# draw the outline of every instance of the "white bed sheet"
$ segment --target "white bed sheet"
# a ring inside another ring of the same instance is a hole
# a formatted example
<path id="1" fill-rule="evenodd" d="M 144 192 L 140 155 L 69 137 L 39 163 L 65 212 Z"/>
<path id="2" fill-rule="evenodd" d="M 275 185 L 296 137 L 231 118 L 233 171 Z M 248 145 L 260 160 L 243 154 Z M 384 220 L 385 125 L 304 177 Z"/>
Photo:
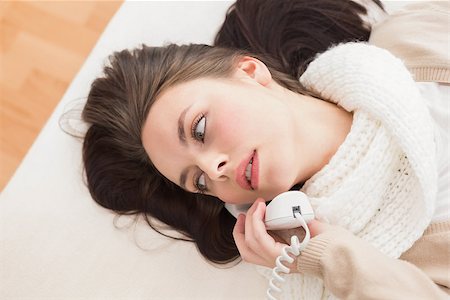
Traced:
<path id="1" fill-rule="evenodd" d="M 219 269 L 204 261 L 191 243 L 169 241 L 154 232 L 141 222 L 136 228 L 116 229 L 113 225 L 114 214 L 96 205 L 90 196 L 82 180 L 81 142 L 63 132 L 58 125 L 59 117 L 77 101 L 86 97 L 91 83 L 101 72 L 105 59 L 112 51 L 135 47 L 143 43 L 150 45 L 160 45 L 167 42 L 184 43 L 209 43 L 223 20 L 226 10 L 232 2 L 205 1 L 191 2 L 126 2 L 115 15 L 11 180 L 0 196 L 0 299 L 264 299 L 267 281 L 255 272 L 254 267 L 243 262 L 230 269 Z M 397 9 L 406 3 L 394 2 L 389 7 Z M 137 242 L 144 248 L 159 248 L 159 250 L 147 251 L 137 247 Z M 124 217 L 119 223 L 124 224 L 130 220 Z"/>
<path id="2" fill-rule="evenodd" d="M 133 228 L 118 230 L 113 225 L 114 214 L 97 206 L 91 198 L 82 180 L 81 142 L 63 132 L 57 124 L 61 114 L 78 101 L 86 97 L 90 84 L 101 72 L 105 59 L 112 51 L 135 47 L 143 43 L 150 45 L 160 45 L 167 42 L 186 43 L 209 43 L 224 18 L 226 10 L 232 2 L 129 2 L 125 2 L 111 21 L 12 179 L 2 193 L 0 200 L 0 299 L 215 299 L 262 299 L 268 282 L 257 274 L 252 266 L 242 262 L 231 269 L 219 269 L 204 261 L 192 243 L 169 241 L 154 232 L 141 222 L 137 227 L 136 234 Z M 136 244 L 135 237 L 141 247 L 161 249 L 152 251 L 141 250 Z M 122 218 L 119 223 L 127 223 L 127 218 Z"/>

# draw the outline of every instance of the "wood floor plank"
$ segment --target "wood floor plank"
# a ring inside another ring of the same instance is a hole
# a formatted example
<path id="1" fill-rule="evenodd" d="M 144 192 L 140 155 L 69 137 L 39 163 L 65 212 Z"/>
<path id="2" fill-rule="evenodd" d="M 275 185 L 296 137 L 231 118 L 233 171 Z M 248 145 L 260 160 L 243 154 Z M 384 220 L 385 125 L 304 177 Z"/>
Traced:
<path id="1" fill-rule="evenodd" d="M 2 74 L 0 78 L 0 82 L 6 86 L 17 89 L 23 87 L 24 83 L 30 72 L 37 68 L 45 72 L 68 82 L 72 79 L 73 75 L 79 68 L 84 60 L 84 56 L 78 54 L 57 46 L 52 43 L 48 43 L 41 38 L 23 31 L 13 42 L 9 51 L 2 55 L 4 61 Z M 16 62 L 21 60 L 20 68 L 17 69 L 18 64 Z"/>
<path id="2" fill-rule="evenodd" d="M 36 137 L 51 114 L 86 58 L 110 19 L 121 5 L 121 1 L 108 2 L 101 1 L 5 1 L 0 0 L 0 192 L 13 174 Z"/>
<path id="3" fill-rule="evenodd" d="M 17 37 L 20 31 L 15 27 L 2 20 L 0 20 L 0 53 L 4 53 L 9 50 L 10 47 L 13 42 Z"/>
<path id="4" fill-rule="evenodd" d="M 5 12 L 9 12 L 9 6 L 10 6 L 12 2 L 10 1 L 0 1 L 0 20 L 2 20 L 3 16 L 7 13 Z"/>
<path id="5" fill-rule="evenodd" d="M 30 1 L 29 4 L 33 7 L 49 14 L 65 20 L 69 22 L 83 26 L 88 21 L 89 17 L 93 15 L 93 11 L 96 6 L 96 2 L 76 1 L 57 1 L 52 3 L 52 5 L 48 5 L 48 3 L 41 1 Z M 114 14 L 114 11 L 110 12 Z"/>
<path id="6" fill-rule="evenodd" d="M 86 21 L 85 25 L 89 28 L 96 31 L 102 30 L 104 26 L 109 20 L 110 19 L 112 14 L 119 9 L 122 3 L 123 2 L 113 1 L 112 2 L 108 2 L 109 6 L 104 6 L 103 3 L 97 3 L 95 6 L 96 14 L 91 14 L 87 21 Z"/>
<path id="7" fill-rule="evenodd" d="M 3 21 L 11 24 L 22 30 L 39 37 L 45 40 L 49 43 L 53 43 L 74 52 L 84 52 L 86 49 L 84 44 L 94 44 L 99 35 L 90 29 L 71 22 L 70 21 L 59 16 L 55 16 L 29 5 L 28 2 L 15 2 L 11 7 L 11 13 L 6 14 L 3 19 Z M 72 14 L 68 9 L 67 14 Z"/>

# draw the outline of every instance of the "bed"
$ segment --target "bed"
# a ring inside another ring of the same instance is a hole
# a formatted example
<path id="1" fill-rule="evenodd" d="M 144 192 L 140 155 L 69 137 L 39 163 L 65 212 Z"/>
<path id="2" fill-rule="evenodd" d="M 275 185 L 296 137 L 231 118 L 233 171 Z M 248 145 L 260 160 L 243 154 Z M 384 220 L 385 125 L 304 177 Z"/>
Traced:
<path id="1" fill-rule="evenodd" d="M 204 260 L 198 253 L 193 243 L 176 242 L 163 237 L 152 230 L 141 220 L 135 226 L 131 217 L 115 218 L 115 214 L 100 207 L 92 200 L 83 180 L 81 157 L 81 141 L 64 132 L 60 120 L 62 115 L 85 99 L 93 79 L 100 75 L 106 57 L 115 50 L 136 47 L 143 43 L 150 45 L 160 45 L 168 42 L 183 43 L 210 43 L 232 2 L 204 1 L 125 2 L 112 19 L 13 177 L 0 196 L 0 299 L 264 299 L 268 281 L 255 271 L 254 267 L 244 262 L 231 266 L 217 267 Z M 403 5 L 397 2 L 388 5 L 393 8 Z"/>

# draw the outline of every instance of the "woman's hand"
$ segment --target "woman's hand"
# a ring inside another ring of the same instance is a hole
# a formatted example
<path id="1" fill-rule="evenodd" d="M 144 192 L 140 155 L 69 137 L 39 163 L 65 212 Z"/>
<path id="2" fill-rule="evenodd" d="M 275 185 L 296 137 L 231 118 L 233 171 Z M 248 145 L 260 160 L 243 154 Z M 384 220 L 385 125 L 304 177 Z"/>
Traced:
<path id="1" fill-rule="evenodd" d="M 336 225 L 332 225 L 324 222 L 322 222 L 316 219 L 313 219 L 312 221 L 307 224 L 310 231 L 311 238 L 312 238 L 322 233 L 332 229 L 334 228 L 338 228 L 343 229 Z"/>
<path id="2" fill-rule="evenodd" d="M 267 232 L 264 221 L 266 206 L 264 200 L 259 197 L 253 204 L 247 212 L 246 216 L 242 214 L 238 216 L 233 232 L 233 236 L 241 256 L 244 261 L 272 268 L 275 266 L 275 260 L 281 253 L 282 248 L 287 245 L 278 241 L 277 241 Z"/>
<path id="3" fill-rule="evenodd" d="M 255 264 L 272 268 L 275 266 L 275 260 L 281 253 L 283 247 L 290 243 L 290 237 L 294 234 L 298 236 L 300 240 L 303 240 L 304 234 L 303 228 L 298 228 L 290 230 L 277 232 L 268 233 L 265 226 L 264 222 L 266 207 L 264 199 L 258 198 L 249 209 L 246 215 L 241 214 L 238 218 L 233 231 L 233 236 L 241 256 L 244 261 Z M 308 225 L 311 234 L 311 238 L 333 227 L 332 225 L 315 220 L 313 220 Z M 290 272 L 298 272 L 295 262 L 290 265 L 285 262 L 283 263 L 292 270 Z"/>

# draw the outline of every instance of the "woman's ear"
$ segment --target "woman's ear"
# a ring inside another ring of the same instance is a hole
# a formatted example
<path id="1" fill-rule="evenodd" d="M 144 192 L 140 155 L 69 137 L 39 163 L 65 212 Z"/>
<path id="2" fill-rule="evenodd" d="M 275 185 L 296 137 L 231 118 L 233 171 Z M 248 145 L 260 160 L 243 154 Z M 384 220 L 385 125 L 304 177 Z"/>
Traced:
<path id="1" fill-rule="evenodd" d="M 248 56 L 244 56 L 239 60 L 238 67 L 239 71 L 243 71 L 243 74 L 251 78 L 260 84 L 264 86 L 268 85 L 272 81 L 272 77 L 270 72 L 266 65 L 258 59 Z"/>

